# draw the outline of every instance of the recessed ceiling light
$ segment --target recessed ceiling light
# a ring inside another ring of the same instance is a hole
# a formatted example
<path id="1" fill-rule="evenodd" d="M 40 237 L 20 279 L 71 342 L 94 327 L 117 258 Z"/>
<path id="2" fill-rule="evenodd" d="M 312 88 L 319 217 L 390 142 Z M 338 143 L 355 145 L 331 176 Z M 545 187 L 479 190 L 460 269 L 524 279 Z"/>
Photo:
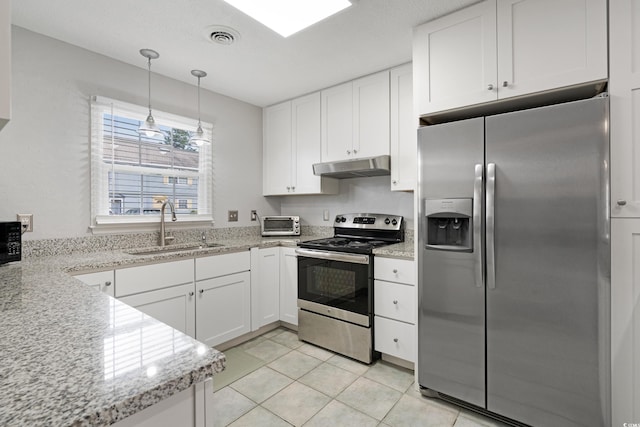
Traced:
<path id="1" fill-rule="evenodd" d="M 224 0 L 228 3 L 283 36 L 287 37 L 324 19 L 352 5 L 349 0 L 272 0 L 268 1 L 264 0 Z"/>

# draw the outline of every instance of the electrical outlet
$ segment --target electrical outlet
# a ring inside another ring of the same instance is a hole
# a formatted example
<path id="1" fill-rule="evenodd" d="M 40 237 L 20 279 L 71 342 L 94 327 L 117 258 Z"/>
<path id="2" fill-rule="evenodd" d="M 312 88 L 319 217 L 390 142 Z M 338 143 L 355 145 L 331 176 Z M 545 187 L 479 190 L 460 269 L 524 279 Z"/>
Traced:
<path id="1" fill-rule="evenodd" d="M 228 222 L 237 222 L 238 220 L 238 211 L 236 210 L 229 210 L 228 213 Z"/>
<path id="2" fill-rule="evenodd" d="M 33 214 L 17 214 L 17 219 L 22 225 L 23 232 L 32 232 L 33 230 Z"/>
<path id="3" fill-rule="evenodd" d="M 251 221 L 256 221 L 257 219 L 257 210 L 251 210 Z"/>

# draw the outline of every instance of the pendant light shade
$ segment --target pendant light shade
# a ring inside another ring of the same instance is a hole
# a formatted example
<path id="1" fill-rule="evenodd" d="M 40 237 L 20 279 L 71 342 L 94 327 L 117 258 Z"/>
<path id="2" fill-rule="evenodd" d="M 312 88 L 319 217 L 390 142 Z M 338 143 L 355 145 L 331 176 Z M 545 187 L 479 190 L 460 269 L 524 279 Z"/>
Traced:
<path id="1" fill-rule="evenodd" d="M 197 77 L 198 81 L 198 125 L 197 129 L 195 133 L 191 135 L 189 142 L 196 145 L 200 146 L 211 143 L 206 137 L 203 130 L 201 125 L 200 114 L 200 78 L 206 77 L 207 73 L 203 71 L 199 70 L 192 70 L 191 73 L 193 76 Z"/>
<path id="2" fill-rule="evenodd" d="M 138 132 L 139 134 L 143 134 L 149 137 L 160 136 L 164 136 L 164 134 L 160 128 L 157 125 L 152 115 L 151 102 L 151 60 L 159 58 L 159 54 L 155 51 L 150 49 L 141 49 L 140 54 L 144 57 L 148 59 L 148 103 L 149 113 L 144 123 L 139 127 Z"/>

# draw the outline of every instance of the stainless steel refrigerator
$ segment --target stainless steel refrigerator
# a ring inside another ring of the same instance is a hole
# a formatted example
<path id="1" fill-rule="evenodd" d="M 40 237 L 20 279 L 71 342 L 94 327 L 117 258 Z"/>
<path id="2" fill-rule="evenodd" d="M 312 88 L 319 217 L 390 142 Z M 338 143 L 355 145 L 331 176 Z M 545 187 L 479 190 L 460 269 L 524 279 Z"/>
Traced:
<path id="1" fill-rule="evenodd" d="M 418 371 L 419 383 L 425 394 L 434 394 L 532 426 L 610 426 L 609 298 L 610 290 L 608 97 L 602 96 L 591 99 L 425 127 L 418 132 L 419 172 L 419 239 L 418 262 L 419 268 Z"/>

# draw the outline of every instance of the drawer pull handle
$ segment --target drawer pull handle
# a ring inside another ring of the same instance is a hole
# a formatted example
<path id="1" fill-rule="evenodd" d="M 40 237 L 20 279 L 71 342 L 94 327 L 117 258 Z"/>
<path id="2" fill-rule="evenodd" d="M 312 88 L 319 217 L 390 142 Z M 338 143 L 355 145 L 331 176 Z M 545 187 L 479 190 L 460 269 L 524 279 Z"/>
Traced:
<path id="1" fill-rule="evenodd" d="M 398 270 L 397 269 L 393 269 L 393 273 L 396 274 L 398 273 Z"/>
<path id="2" fill-rule="evenodd" d="M 625 206 L 627 203 L 627 201 L 625 200 L 618 200 L 617 203 L 619 206 Z"/>
<path id="3" fill-rule="evenodd" d="M 110 281 L 106 281 L 105 284 L 105 286 L 109 286 L 113 283 Z"/>
<path id="4" fill-rule="evenodd" d="M 399 301 L 395 300 L 394 299 L 393 304 L 397 305 L 399 303 L 397 302 Z"/>
<path id="5" fill-rule="evenodd" d="M 393 340 L 396 344 L 398 342 L 398 338 L 394 338 Z"/>

